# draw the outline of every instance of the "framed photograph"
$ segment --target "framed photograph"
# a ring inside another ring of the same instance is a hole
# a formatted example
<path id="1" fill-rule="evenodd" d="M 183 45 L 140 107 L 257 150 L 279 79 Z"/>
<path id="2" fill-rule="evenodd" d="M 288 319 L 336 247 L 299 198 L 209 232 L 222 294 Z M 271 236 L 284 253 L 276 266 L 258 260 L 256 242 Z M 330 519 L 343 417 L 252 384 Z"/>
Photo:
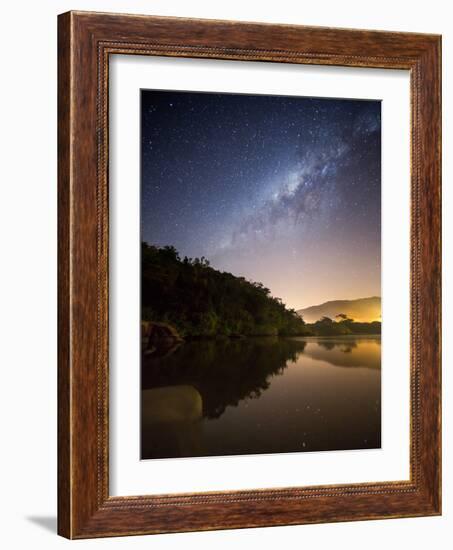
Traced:
<path id="1" fill-rule="evenodd" d="M 440 37 L 432 35 L 78 12 L 59 15 L 59 366 L 58 531 L 67 538 L 79 538 L 435 515 L 441 514 L 440 243 L 441 126 Z"/>

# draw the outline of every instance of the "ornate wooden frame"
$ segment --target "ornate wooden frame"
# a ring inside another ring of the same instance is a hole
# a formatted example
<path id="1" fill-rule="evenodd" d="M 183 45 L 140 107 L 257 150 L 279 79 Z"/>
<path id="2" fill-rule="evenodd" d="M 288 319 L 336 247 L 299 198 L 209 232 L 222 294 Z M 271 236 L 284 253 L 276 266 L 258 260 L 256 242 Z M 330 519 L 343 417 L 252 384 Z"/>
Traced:
<path id="1" fill-rule="evenodd" d="M 433 35 L 324 28 L 79 12 L 69 12 L 59 16 L 59 94 L 58 117 L 59 264 L 58 431 L 58 532 L 67 538 L 78 538 L 248 527 L 432 515 L 441 514 L 441 413 L 440 346 L 441 260 L 440 256 L 441 172 L 441 37 Z M 411 440 L 409 481 L 209 493 L 122 497 L 109 497 L 108 444 L 108 84 L 110 54 L 137 54 L 399 69 L 410 70 L 411 95 Z"/>

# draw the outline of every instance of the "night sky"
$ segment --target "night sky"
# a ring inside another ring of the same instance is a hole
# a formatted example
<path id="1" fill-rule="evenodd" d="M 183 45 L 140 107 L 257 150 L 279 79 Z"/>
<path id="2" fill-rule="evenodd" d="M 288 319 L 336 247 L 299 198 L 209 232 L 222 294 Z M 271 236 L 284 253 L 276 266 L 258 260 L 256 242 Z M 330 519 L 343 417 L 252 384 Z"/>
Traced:
<path id="1" fill-rule="evenodd" d="M 206 93 L 173 92 L 142 90 L 142 176 L 141 221 L 142 239 L 157 246 L 174 245 L 182 257 L 206 257 L 214 268 L 261 282 L 288 306 L 297 309 L 335 299 L 350 299 L 380 295 L 381 136 L 380 101 L 371 101 Z"/>

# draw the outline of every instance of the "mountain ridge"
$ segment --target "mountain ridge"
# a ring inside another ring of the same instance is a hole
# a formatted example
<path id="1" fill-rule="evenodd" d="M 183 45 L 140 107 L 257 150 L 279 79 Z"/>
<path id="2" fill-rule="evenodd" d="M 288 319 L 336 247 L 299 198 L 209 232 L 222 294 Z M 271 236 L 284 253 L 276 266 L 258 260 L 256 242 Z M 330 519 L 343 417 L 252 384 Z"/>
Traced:
<path id="1" fill-rule="evenodd" d="M 336 316 L 340 314 L 344 314 L 358 322 L 369 322 L 381 320 L 381 297 L 377 296 L 347 300 L 331 300 L 326 302 L 297 310 L 298 315 L 302 316 L 306 323 L 313 323 L 324 317 L 328 317 L 335 320 Z"/>

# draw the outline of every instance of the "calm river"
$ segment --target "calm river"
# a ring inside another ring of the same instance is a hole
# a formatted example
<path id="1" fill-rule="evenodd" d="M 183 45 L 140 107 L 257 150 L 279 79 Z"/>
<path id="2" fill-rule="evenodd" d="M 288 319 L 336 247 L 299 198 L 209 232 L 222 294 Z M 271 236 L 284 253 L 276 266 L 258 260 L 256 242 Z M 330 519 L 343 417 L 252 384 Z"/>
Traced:
<path id="1" fill-rule="evenodd" d="M 361 337 L 298 338 L 255 338 L 235 340 L 194 341 L 186 343 L 164 357 L 146 357 L 142 363 L 142 451 L 142 458 L 180 457 L 379 448 L 381 443 L 381 337 Z"/>

